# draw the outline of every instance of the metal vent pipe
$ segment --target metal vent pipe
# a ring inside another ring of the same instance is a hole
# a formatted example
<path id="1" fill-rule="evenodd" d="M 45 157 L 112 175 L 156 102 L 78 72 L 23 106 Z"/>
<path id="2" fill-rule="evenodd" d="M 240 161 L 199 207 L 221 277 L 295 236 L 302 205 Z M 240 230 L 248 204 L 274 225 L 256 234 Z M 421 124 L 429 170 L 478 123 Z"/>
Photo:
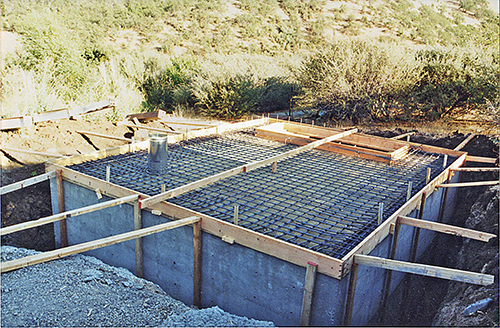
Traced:
<path id="1" fill-rule="evenodd" d="M 156 174 L 161 174 L 167 172 L 167 136 L 160 134 L 154 134 L 150 136 L 149 141 L 148 164 L 148 169 L 151 173 Z"/>

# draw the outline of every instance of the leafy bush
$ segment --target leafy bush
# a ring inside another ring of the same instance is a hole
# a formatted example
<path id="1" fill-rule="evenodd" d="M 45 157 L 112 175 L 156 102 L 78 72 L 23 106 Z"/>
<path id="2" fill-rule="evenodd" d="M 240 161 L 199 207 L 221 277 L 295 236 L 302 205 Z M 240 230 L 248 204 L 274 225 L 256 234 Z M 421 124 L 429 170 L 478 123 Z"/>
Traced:
<path id="1" fill-rule="evenodd" d="M 302 84 L 305 90 L 305 101 L 302 105 L 310 106 L 326 112 L 329 118 L 341 120 L 349 119 L 355 121 L 363 117 L 382 118 L 388 115 L 388 101 L 393 101 L 398 90 L 409 85 L 416 81 L 415 68 L 404 52 L 375 43 L 357 40 L 341 41 L 330 44 L 327 48 L 310 57 L 299 70 L 297 78 Z"/>
<path id="2" fill-rule="evenodd" d="M 163 69 L 155 68 L 155 63 L 149 64 L 153 67 L 148 74 L 141 86 L 141 89 L 145 96 L 145 101 L 142 108 L 146 111 L 161 109 L 171 113 L 177 105 L 184 105 L 193 106 L 195 101 L 188 87 L 193 76 L 198 71 L 196 61 L 178 59 L 173 61 L 171 65 Z"/>
<path id="3" fill-rule="evenodd" d="M 200 88 L 196 89 L 195 94 L 198 101 L 197 106 L 200 114 L 221 119 L 229 119 L 240 118 L 256 111 L 258 103 L 259 88 L 255 84 L 251 76 L 241 75 L 237 75 L 224 80 L 216 81 L 206 84 Z"/>

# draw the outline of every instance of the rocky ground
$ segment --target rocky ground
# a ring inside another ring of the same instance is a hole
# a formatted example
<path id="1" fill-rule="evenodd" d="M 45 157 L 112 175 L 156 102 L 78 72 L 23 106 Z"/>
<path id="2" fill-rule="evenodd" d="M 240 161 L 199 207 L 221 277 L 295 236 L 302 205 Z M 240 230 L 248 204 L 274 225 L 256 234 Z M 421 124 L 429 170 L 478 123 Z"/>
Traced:
<path id="1" fill-rule="evenodd" d="M 1 274 L 1 327 L 8 327 L 146 327 L 218 327 L 245 327 L 274 326 L 272 322 L 259 321 L 229 314 L 217 307 L 200 310 L 193 309 L 169 296 L 157 285 L 143 279 L 138 278 L 125 269 L 110 266 L 95 258 L 81 255 L 74 255 L 66 258 Z M 1 260 L 6 261 L 35 254 L 36 251 L 7 246 L 1 246 Z"/>

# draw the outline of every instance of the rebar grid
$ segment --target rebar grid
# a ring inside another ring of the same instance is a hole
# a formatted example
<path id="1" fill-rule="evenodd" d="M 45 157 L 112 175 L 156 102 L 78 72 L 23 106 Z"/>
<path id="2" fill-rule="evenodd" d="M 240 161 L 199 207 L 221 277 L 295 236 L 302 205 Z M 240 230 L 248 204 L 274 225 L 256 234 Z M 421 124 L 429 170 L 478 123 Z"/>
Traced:
<path id="1" fill-rule="evenodd" d="M 378 211 L 380 202 L 384 204 L 383 221 L 406 202 L 409 181 L 413 184 L 412 196 L 425 185 L 427 168 L 431 168 L 431 179 L 443 171 L 443 157 L 436 154 L 425 153 L 419 150 L 412 150 L 408 156 L 392 165 L 316 150 L 311 150 L 278 162 L 278 171 L 274 174 L 269 166 L 228 178 L 169 200 L 171 202 L 229 222 L 233 222 L 234 206 L 239 205 L 238 225 L 340 259 L 372 232 L 378 226 Z M 145 151 L 120 155 L 75 165 L 70 168 L 105 180 L 106 165 L 111 165 L 112 174 L 111 182 L 151 195 L 161 192 L 161 184 L 166 184 L 166 190 L 174 188 L 252 161 L 264 159 L 289 150 L 296 146 L 258 139 L 247 131 L 185 141 L 169 147 L 169 169 L 166 174 L 152 175 L 147 172 L 147 155 Z"/>
<path id="2" fill-rule="evenodd" d="M 152 195 L 160 193 L 162 184 L 168 190 L 193 182 L 250 162 L 268 158 L 290 150 L 298 146 L 273 142 L 255 137 L 251 131 L 242 131 L 189 140 L 168 146 L 167 159 L 168 170 L 163 174 L 150 174 L 147 167 L 147 150 L 117 155 L 70 166 L 73 170 L 93 176 L 103 180 L 106 180 L 106 166 L 110 165 L 111 175 L 111 182 L 145 194 Z"/>

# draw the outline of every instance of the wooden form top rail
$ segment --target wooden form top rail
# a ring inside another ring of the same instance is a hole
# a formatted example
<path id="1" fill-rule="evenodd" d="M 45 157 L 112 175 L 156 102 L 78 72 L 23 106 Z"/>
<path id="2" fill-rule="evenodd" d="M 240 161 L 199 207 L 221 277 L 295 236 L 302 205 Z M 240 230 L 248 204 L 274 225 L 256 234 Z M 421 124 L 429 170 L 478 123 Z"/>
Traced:
<path id="1" fill-rule="evenodd" d="M 485 242 L 488 242 L 492 238 L 497 236 L 494 234 L 474 230 L 445 224 L 417 219 L 404 216 L 399 216 L 397 221 L 398 223 L 423 229 L 430 230 L 462 237 L 469 238 Z"/>
<path id="2" fill-rule="evenodd" d="M 0 195 L 6 194 L 13 191 L 21 189 L 28 186 L 36 184 L 43 181 L 47 180 L 56 176 L 56 172 L 55 171 L 51 171 L 51 172 L 46 173 L 14 183 L 8 185 L 0 188 Z"/>
<path id="3" fill-rule="evenodd" d="M 109 135 L 88 131 L 76 131 L 77 133 L 87 135 L 93 136 L 110 139 L 128 142 L 132 142 L 135 140 L 128 138 L 120 137 Z"/>
<path id="4" fill-rule="evenodd" d="M 486 286 L 490 285 L 494 283 L 494 276 L 492 275 L 483 274 L 455 269 L 434 266 L 393 260 L 372 256 L 356 254 L 358 255 L 354 255 L 354 263 L 379 268 L 409 273 L 457 281 Z"/>
<path id="5" fill-rule="evenodd" d="M 437 188 L 441 188 L 460 187 L 467 187 L 482 186 L 495 185 L 500 183 L 500 181 L 499 180 L 495 180 L 493 181 L 484 181 L 470 182 L 456 183 L 440 184 L 435 187 Z"/>
<path id="6" fill-rule="evenodd" d="M 35 227 L 62 220 L 71 217 L 95 211 L 101 209 L 110 207 L 122 204 L 128 202 L 137 200 L 139 196 L 137 194 L 128 196 L 100 203 L 84 207 L 68 211 L 31 221 L 26 222 L 18 224 L 0 229 L 0 236 L 6 235 L 12 233 Z"/>
<path id="7" fill-rule="evenodd" d="M 266 159 L 245 164 L 209 177 L 178 187 L 157 195 L 145 199 L 141 201 L 141 208 L 146 208 L 152 205 L 170 198 L 175 197 L 190 191 L 207 185 L 225 178 L 239 174 L 239 173 L 251 171 L 270 164 L 298 154 L 315 148 L 324 144 L 351 134 L 357 132 L 357 128 L 327 137 L 323 139 L 312 142 L 303 146 L 275 156 Z"/>
<path id="8" fill-rule="evenodd" d="M 201 219 L 197 217 L 187 217 L 189 218 L 182 219 L 137 230 L 88 242 L 71 246 L 26 257 L 1 263 L 1 273 L 7 272 L 45 262 L 88 251 L 146 236 L 179 227 L 196 223 L 200 221 Z"/>

